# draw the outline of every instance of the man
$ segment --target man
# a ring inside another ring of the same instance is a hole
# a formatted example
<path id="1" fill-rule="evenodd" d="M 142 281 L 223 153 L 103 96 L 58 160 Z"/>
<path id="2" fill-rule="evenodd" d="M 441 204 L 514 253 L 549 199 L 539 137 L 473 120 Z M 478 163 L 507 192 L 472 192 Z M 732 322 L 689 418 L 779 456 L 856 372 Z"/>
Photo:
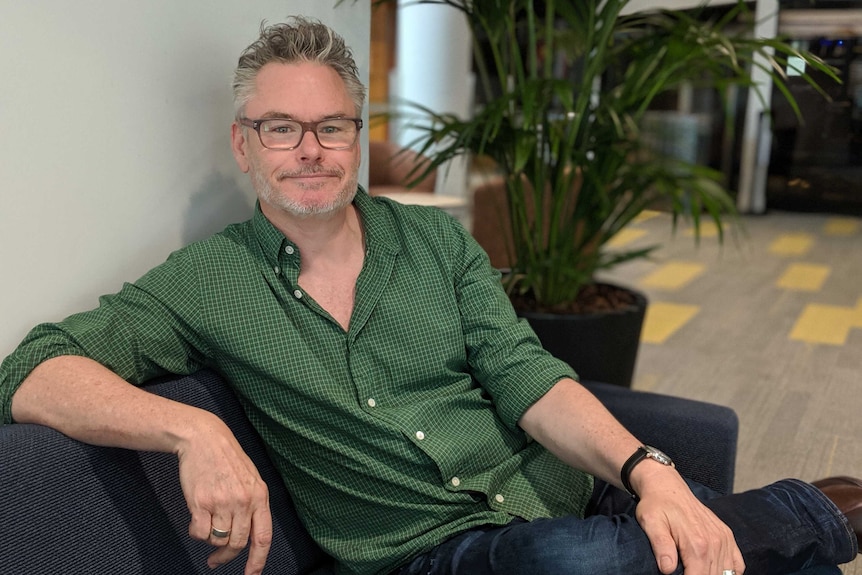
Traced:
<path id="1" fill-rule="evenodd" d="M 621 573 L 742 574 L 748 562 L 753 573 L 785 573 L 850 561 L 859 545 L 849 520 L 822 492 L 828 492 L 846 512 L 861 505 L 862 489 L 853 479 L 834 479 L 818 488 L 792 479 L 740 495 L 717 497 L 698 486 L 689 486 L 659 452 L 643 447 L 579 384 L 570 368 L 545 353 L 526 324 L 517 320 L 484 253 L 456 222 L 440 212 L 368 197 L 357 185 L 360 118 L 365 93 L 351 55 L 340 37 L 319 23 L 299 18 L 265 29 L 240 58 L 234 85 L 236 116 L 230 138 L 237 163 L 251 178 L 260 201 L 252 219 L 179 251 L 140 280 L 103 299 L 98 309 L 35 329 L 0 368 L 0 405 L 3 422 L 40 422 L 88 443 L 177 453 L 183 490 L 191 512 L 190 535 L 218 547 L 208 561 L 215 568 L 250 546 L 246 574 L 261 573 L 271 540 L 271 517 L 265 484 L 226 426 L 210 413 L 149 394 L 133 386 L 162 373 L 190 373 L 206 366 L 221 372 L 231 383 L 280 470 L 308 530 L 345 573 Z M 618 497 L 623 486 L 638 496 L 636 500 Z M 623 499 L 630 514 L 614 514 Z"/>

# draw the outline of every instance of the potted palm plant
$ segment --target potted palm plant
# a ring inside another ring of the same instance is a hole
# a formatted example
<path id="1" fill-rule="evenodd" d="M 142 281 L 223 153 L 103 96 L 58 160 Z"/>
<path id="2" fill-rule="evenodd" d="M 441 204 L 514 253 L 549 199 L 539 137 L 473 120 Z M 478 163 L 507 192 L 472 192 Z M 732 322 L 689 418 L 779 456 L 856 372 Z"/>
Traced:
<path id="1" fill-rule="evenodd" d="M 654 248 L 608 249 L 608 243 L 640 213 L 659 202 L 677 218 L 684 215 L 692 220 L 697 237 L 703 219 L 714 221 L 722 237 L 725 217 L 734 213 L 734 203 L 718 171 L 658 154 L 648 148 L 642 132 L 644 117 L 655 99 L 684 85 L 712 86 L 721 94 L 729 86 L 751 87 L 750 66 L 769 68 L 774 82 L 796 109 L 782 76 L 791 56 L 836 78 L 819 59 L 778 40 L 753 38 L 737 26 L 747 9 L 742 1 L 722 15 L 708 20 L 677 10 L 622 15 L 628 0 L 418 0 L 422 4 L 445 4 L 464 13 L 476 41 L 475 64 L 483 96 L 473 118 L 462 118 L 421 108 L 423 119 L 414 124 L 423 134 L 410 146 L 431 160 L 415 172 L 417 180 L 464 154 L 490 158 L 504 179 L 510 258 L 503 280 L 518 312 L 528 318 L 545 346 L 558 356 L 569 350 L 577 355 L 565 357 L 583 377 L 630 385 L 646 301 L 641 294 L 610 298 L 625 302 L 624 309 L 594 314 L 582 300 L 609 290 L 596 288 L 596 273 L 630 260 L 647 257 Z M 584 347 L 603 338 L 595 330 L 583 337 L 545 326 L 549 318 L 564 318 L 579 324 L 608 316 L 612 323 L 607 352 Z M 627 330 L 635 343 L 628 359 L 619 357 L 625 347 L 619 322 L 624 315 L 632 315 L 636 326 Z M 597 371 L 602 365 L 610 366 L 615 373 Z M 574 73 L 562 76 L 561 65 Z"/>

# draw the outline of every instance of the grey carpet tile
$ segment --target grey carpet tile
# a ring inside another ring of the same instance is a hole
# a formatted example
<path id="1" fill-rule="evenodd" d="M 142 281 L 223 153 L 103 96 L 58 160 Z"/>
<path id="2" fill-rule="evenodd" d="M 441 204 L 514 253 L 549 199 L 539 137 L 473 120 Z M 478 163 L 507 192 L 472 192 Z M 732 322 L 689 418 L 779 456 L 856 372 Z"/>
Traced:
<path id="1" fill-rule="evenodd" d="M 740 218 L 745 232 L 726 236 L 723 244 L 708 232 L 697 247 L 684 223 L 672 234 L 670 216 L 660 213 L 631 225 L 628 247 L 661 244 L 651 260 L 632 262 L 603 275 L 602 279 L 638 288 L 649 296 L 650 308 L 636 368 L 634 388 L 725 404 L 735 409 L 741 420 L 736 489 L 744 490 L 790 476 L 808 480 L 836 474 L 862 475 L 862 325 L 862 220 L 825 215 L 772 212 L 766 215 Z M 862 560 L 844 566 L 845 575 L 862 575 Z"/>

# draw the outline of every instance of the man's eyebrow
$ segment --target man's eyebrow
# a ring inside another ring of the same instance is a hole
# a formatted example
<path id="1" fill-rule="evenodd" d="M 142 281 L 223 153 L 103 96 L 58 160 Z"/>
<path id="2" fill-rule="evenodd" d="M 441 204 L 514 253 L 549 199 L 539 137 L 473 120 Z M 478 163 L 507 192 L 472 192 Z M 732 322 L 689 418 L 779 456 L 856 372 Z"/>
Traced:
<path id="1" fill-rule="evenodd" d="M 291 115 L 283 112 L 273 111 L 269 111 L 260 116 L 260 119 L 294 119 Z"/>
<path id="2" fill-rule="evenodd" d="M 301 121 L 294 116 L 288 113 L 277 111 L 269 111 L 258 117 L 257 119 L 284 119 L 297 121 Z M 321 121 L 346 118 L 348 115 L 344 113 L 336 113 L 334 114 L 326 115 L 314 121 Z"/>

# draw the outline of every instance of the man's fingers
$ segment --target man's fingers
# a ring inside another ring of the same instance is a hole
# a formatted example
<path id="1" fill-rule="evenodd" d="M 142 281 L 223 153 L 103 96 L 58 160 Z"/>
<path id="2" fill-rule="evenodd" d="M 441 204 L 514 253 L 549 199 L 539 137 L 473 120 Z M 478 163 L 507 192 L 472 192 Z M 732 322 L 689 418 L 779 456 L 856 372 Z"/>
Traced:
<path id="1" fill-rule="evenodd" d="M 237 521 L 236 517 L 232 518 L 229 514 L 216 512 L 212 516 L 211 525 L 209 531 L 208 541 L 211 545 L 219 547 L 228 546 L 236 536 L 238 531 L 241 531 L 242 520 Z"/>
<path id="2" fill-rule="evenodd" d="M 639 519 L 650 540 L 659 570 L 668 575 L 676 570 L 680 562 L 684 565 L 686 574 L 701 575 L 717 575 L 725 570 L 735 570 L 737 575 L 742 575 L 745 568 L 744 561 L 730 529 L 711 514 L 702 515 L 698 520 L 676 531 L 671 527 L 671 523 L 662 518 L 660 514 L 654 516 L 649 512 L 645 512 Z"/>
<path id="3" fill-rule="evenodd" d="M 237 515 L 231 518 L 223 515 L 213 515 L 213 524 L 208 542 L 219 548 L 208 557 L 208 566 L 213 568 L 233 560 L 246 547 L 248 540 L 248 518 Z M 230 528 L 222 527 L 230 524 Z"/>
<path id="4" fill-rule="evenodd" d="M 235 549 L 231 546 L 225 546 L 219 548 L 208 557 L 207 564 L 211 569 L 222 565 L 234 559 L 243 549 Z"/>
<path id="5" fill-rule="evenodd" d="M 730 533 L 730 540 L 729 545 L 731 549 L 730 568 L 736 572 L 736 575 L 743 575 L 745 568 L 745 563 L 740 550 L 732 533 Z M 724 567 L 721 569 L 728 569 L 728 567 Z"/>
<path id="6" fill-rule="evenodd" d="M 652 549 L 656 559 L 659 570 L 665 574 L 671 574 L 676 569 L 679 560 L 676 543 L 668 531 L 661 535 L 656 535 L 650 538 Z"/>
<path id="7" fill-rule="evenodd" d="M 235 515 L 232 523 L 233 527 L 229 539 L 226 540 L 226 546 L 228 543 L 230 547 L 242 549 L 248 544 L 250 527 L 250 518 L 244 515 Z"/>
<path id="8" fill-rule="evenodd" d="M 250 520 L 247 516 L 234 516 L 232 520 L 232 529 L 229 537 L 219 539 L 211 535 L 210 542 L 220 547 L 208 557 L 208 566 L 214 568 L 233 560 L 248 546 L 249 552 L 244 575 L 258 575 L 262 573 L 270 549 L 272 538 L 272 520 L 267 500 L 263 507 L 258 508 L 253 514 Z M 224 520 L 213 517 L 214 525 L 219 521 Z"/>
<path id="9" fill-rule="evenodd" d="M 249 554 L 246 566 L 245 575 L 257 575 L 261 573 L 265 564 L 270 548 L 272 540 L 272 519 L 268 501 L 266 505 L 256 510 L 253 516 L 251 528 Z"/>
<path id="10" fill-rule="evenodd" d="M 189 535 L 192 539 L 204 541 L 209 541 L 211 535 L 212 521 L 212 516 L 209 512 L 202 509 L 192 510 L 192 515 L 189 526 Z"/>

